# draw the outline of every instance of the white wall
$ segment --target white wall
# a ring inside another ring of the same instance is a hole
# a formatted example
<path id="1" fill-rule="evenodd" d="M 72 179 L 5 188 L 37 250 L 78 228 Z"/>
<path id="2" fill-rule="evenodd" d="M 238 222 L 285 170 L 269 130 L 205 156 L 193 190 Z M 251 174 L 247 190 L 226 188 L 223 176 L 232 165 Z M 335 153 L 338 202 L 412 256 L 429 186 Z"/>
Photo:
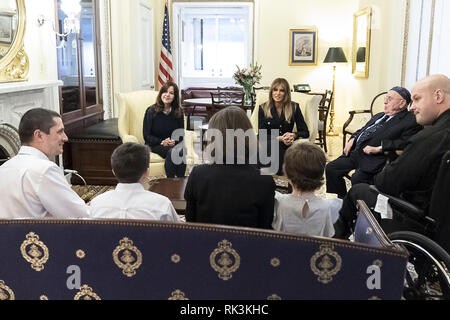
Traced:
<path id="1" fill-rule="evenodd" d="M 257 4 L 256 61 L 263 66 L 262 71 L 263 77 L 261 83 L 268 86 L 274 79 L 279 77 L 286 78 L 291 85 L 301 83 L 309 83 L 313 92 L 322 92 L 332 88 L 332 64 L 324 64 L 323 62 L 329 47 L 343 47 L 349 63 L 351 58 L 351 42 L 353 26 L 353 13 L 358 9 L 358 0 L 352 0 L 339 1 L 331 0 L 301 1 L 291 0 L 279 0 L 275 2 L 270 0 L 259 0 Z M 314 25 L 318 31 L 318 57 L 316 66 L 289 66 L 289 30 Z M 337 121 L 334 124 L 343 124 L 347 107 L 351 103 L 351 97 L 352 91 L 347 90 L 348 83 L 352 81 L 351 70 L 351 63 L 346 64 L 338 64 L 336 72 L 335 107 Z"/>
<path id="2" fill-rule="evenodd" d="M 313 91 L 323 91 L 332 87 L 332 66 L 322 62 L 325 57 L 328 47 L 342 46 L 347 57 L 349 64 L 338 64 L 336 72 L 335 105 L 336 118 L 335 126 L 340 129 L 348 117 L 348 111 L 368 107 L 372 99 L 377 93 L 387 90 L 396 85 L 400 85 L 403 45 L 403 35 L 405 4 L 404 0 L 389 1 L 381 0 L 320 0 L 312 1 L 278 0 L 275 6 L 272 0 L 260 0 L 258 12 L 257 49 L 256 60 L 263 65 L 263 84 L 268 86 L 275 77 L 285 77 L 291 84 L 302 83 L 309 83 Z M 369 79 L 355 78 L 351 73 L 351 51 L 353 32 L 353 14 L 359 10 L 369 6 L 373 9 L 370 64 Z M 308 25 L 315 25 L 318 30 L 319 43 L 318 56 L 318 64 L 314 66 L 288 66 L 289 44 L 289 30 Z"/>
<path id="3" fill-rule="evenodd" d="M 26 14 L 27 19 L 24 43 L 24 47 L 30 61 L 29 82 L 38 82 L 58 79 L 57 71 L 56 40 L 52 27 L 51 21 L 46 21 L 42 27 L 37 24 L 38 16 L 42 14 L 49 19 L 54 19 L 54 0 L 25 0 Z"/>
<path id="4" fill-rule="evenodd" d="M 158 14 L 154 8 L 158 6 L 160 0 L 111 0 L 111 25 L 113 73 L 113 93 L 121 93 L 145 89 L 151 89 L 154 84 L 154 74 L 150 76 L 151 84 L 144 86 L 142 85 L 141 76 L 142 69 L 144 59 L 151 60 L 154 53 L 155 41 L 150 38 L 146 41 L 152 42 L 148 56 L 139 57 L 142 47 L 143 40 L 141 38 L 141 33 L 139 29 L 140 23 L 140 3 L 144 4 L 147 8 L 151 9 L 155 21 L 158 21 Z M 118 117 L 117 103 L 117 99 L 114 108 L 114 116 Z M 151 65 L 157 67 L 157 58 Z M 157 39 L 153 29 L 152 34 L 153 39 Z M 156 25 L 154 21 L 152 28 Z"/>
<path id="5" fill-rule="evenodd" d="M 404 25 L 406 1 L 402 0 L 391 1 L 377 0 L 359 0 L 359 10 L 370 6 L 372 9 L 372 25 L 371 40 L 370 71 L 368 79 L 362 79 L 356 78 L 353 82 L 353 106 L 370 106 L 371 101 L 374 96 L 383 91 L 387 91 L 394 86 L 401 86 L 401 80 L 402 65 L 403 53 Z"/>

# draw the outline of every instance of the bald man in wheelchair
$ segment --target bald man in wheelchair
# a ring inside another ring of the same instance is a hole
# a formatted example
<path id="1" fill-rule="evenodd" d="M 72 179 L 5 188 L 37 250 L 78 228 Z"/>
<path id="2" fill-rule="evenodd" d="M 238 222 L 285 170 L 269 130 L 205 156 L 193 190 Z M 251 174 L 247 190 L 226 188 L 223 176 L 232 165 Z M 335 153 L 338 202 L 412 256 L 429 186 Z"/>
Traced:
<path id="1" fill-rule="evenodd" d="M 386 165 L 382 171 L 374 177 L 374 185 L 376 189 L 366 184 L 359 184 L 352 187 L 344 199 L 339 218 L 335 225 L 336 233 L 335 237 L 345 239 L 352 233 L 356 216 L 356 200 L 364 200 L 379 221 L 392 217 L 386 216 L 386 210 L 381 210 L 377 203 L 380 198 L 379 193 L 401 198 L 427 213 L 430 205 L 430 201 L 441 161 L 444 155 L 450 148 L 450 79 L 444 75 L 431 75 L 417 82 L 412 89 L 412 102 L 411 109 L 414 113 L 418 124 L 422 125 L 426 128 L 410 138 L 402 154 L 394 161 Z"/>

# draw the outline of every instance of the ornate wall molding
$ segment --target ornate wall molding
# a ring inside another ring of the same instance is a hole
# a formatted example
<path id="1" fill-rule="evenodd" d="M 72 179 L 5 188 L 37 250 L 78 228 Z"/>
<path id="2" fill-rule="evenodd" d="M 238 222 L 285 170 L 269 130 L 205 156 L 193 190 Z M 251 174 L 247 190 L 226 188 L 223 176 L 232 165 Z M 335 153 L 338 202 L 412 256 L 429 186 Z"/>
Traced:
<path id="1" fill-rule="evenodd" d="M 429 37 L 428 44 L 427 66 L 426 73 L 427 77 L 430 73 L 430 69 L 432 52 L 433 41 L 434 25 L 434 18 L 435 14 L 436 2 L 435 0 L 432 0 L 431 10 L 430 27 Z"/>
<path id="2" fill-rule="evenodd" d="M 113 88 L 112 65 L 112 54 L 111 47 L 112 49 L 111 40 L 111 0 L 102 0 L 103 9 L 102 18 L 104 27 L 102 40 L 104 53 L 103 66 L 104 74 L 103 76 L 105 89 L 104 92 L 104 109 L 107 119 L 114 117 L 113 111 L 114 109 Z"/>
<path id="3" fill-rule="evenodd" d="M 407 54 L 408 48 L 409 34 L 410 14 L 410 9 L 411 5 L 410 0 L 406 0 L 405 17 L 404 32 L 403 53 L 402 61 L 401 82 L 401 86 L 405 88 L 406 68 Z"/>

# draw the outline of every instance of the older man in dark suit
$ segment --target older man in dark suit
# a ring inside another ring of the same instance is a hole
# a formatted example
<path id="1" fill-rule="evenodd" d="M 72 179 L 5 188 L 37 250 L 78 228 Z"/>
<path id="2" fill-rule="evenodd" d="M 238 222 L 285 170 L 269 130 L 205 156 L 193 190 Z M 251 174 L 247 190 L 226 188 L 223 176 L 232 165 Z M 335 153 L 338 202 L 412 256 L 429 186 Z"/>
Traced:
<path id="1" fill-rule="evenodd" d="M 384 103 L 384 111 L 373 116 L 364 127 L 352 134 L 344 148 L 344 154 L 337 159 L 329 163 L 326 168 L 326 181 L 328 193 L 336 193 L 339 198 L 343 198 L 347 193 L 344 178 L 351 170 L 356 169 L 351 178 L 352 185 L 360 183 L 373 183 L 373 178 L 377 173 L 381 171 L 386 162 L 386 158 L 383 153 L 385 151 L 403 149 L 408 139 L 423 128 L 417 123 L 413 113 L 408 111 L 407 107 L 411 101 L 411 95 L 407 89 L 400 87 L 394 87 L 387 93 Z"/>
<path id="2" fill-rule="evenodd" d="M 374 185 L 381 192 L 396 197 L 400 197 L 427 212 L 430 204 L 432 194 L 442 157 L 450 148 L 450 79 L 445 75 L 438 74 L 429 76 L 417 82 L 412 89 L 412 102 L 411 109 L 414 113 L 418 123 L 426 128 L 408 140 L 403 153 L 393 162 L 385 166 L 381 172 L 374 178 Z M 357 200 L 364 200 L 368 207 L 372 209 L 374 216 L 382 225 L 385 231 L 389 231 L 390 217 L 384 215 L 380 207 L 375 210 L 379 194 L 370 188 L 369 184 L 359 184 L 351 188 L 344 200 L 339 219 L 335 225 L 336 232 L 335 237 L 347 239 L 353 229 L 357 211 L 356 206 Z M 409 225 L 404 225 L 404 230 L 408 230 Z M 448 193 L 448 189 L 443 191 Z"/>

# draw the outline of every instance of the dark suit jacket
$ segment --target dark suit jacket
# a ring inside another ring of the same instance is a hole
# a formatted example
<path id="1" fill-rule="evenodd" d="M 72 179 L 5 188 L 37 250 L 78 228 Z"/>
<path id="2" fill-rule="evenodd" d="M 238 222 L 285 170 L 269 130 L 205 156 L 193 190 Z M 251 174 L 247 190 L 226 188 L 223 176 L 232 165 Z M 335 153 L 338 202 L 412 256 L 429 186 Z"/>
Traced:
<path id="1" fill-rule="evenodd" d="M 238 226 L 271 229 L 274 212 L 274 206 L 275 184 L 273 178 L 269 175 L 261 175 L 259 170 L 250 165 L 205 164 L 194 167 L 188 179 L 184 196 L 186 200 L 186 222 L 198 222 Z"/>
<path id="2" fill-rule="evenodd" d="M 399 158 L 385 167 L 375 178 L 375 186 L 382 192 L 394 196 L 399 196 L 427 211 L 430 201 L 431 195 L 436 179 L 441 160 L 446 151 L 450 150 L 450 110 L 447 110 L 431 125 L 414 136 L 408 141 L 403 153 Z"/>
<path id="3" fill-rule="evenodd" d="M 356 139 L 351 150 L 350 156 L 354 158 L 358 162 L 360 170 L 370 173 L 376 173 L 380 171 L 386 162 L 386 158 L 383 153 L 367 155 L 363 152 L 364 146 L 382 146 L 382 151 L 397 150 L 397 149 L 402 150 L 406 145 L 407 140 L 422 129 L 422 126 L 417 124 L 414 114 L 405 109 L 397 114 L 392 118 L 380 129 L 376 132 L 374 136 L 367 140 L 362 142 L 360 146 L 356 148 L 357 140 L 360 134 L 367 128 L 374 124 L 379 119 L 384 116 L 383 112 L 375 115 L 370 119 L 364 127 L 354 133 L 351 137 Z"/>
<path id="4" fill-rule="evenodd" d="M 280 136 L 288 132 L 292 132 L 295 123 L 297 128 L 296 139 L 303 138 L 309 138 L 309 131 L 302 114 L 298 103 L 291 102 L 291 106 L 293 114 L 289 123 L 285 118 L 284 111 L 282 113 L 280 118 L 274 106 L 270 109 L 272 118 L 266 118 L 262 106 L 263 105 L 259 106 L 258 121 L 258 125 L 259 129 L 266 129 L 269 138 L 271 130 L 276 129 L 280 130 Z"/>

